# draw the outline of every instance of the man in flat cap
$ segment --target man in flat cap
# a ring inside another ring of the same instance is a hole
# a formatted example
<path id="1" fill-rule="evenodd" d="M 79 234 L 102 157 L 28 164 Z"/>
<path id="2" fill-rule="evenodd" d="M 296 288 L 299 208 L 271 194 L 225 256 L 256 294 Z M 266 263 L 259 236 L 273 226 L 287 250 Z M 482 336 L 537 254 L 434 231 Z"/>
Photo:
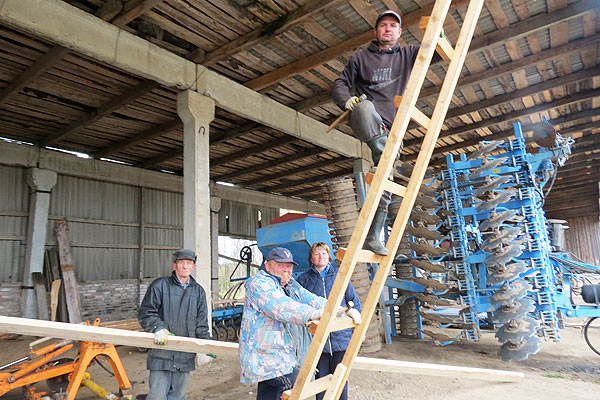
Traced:
<path id="1" fill-rule="evenodd" d="M 158 278 L 152 282 L 145 295 L 139 310 L 138 317 L 140 324 L 145 331 L 154 333 L 154 342 L 160 345 L 167 344 L 169 335 L 206 339 L 211 339 L 208 324 L 208 314 L 205 291 L 194 279 L 191 275 L 196 266 L 196 254 L 191 250 L 184 250 L 173 252 L 173 271 L 171 276 Z M 146 400 L 185 400 L 187 387 L 189 380 L 189 372 L 195 369 L 195 353 L 182 352 L 157 349 L 150 349 L 147 360 L 147 368 L 150 372 L 149 377 L 149 391 Z"/>
<path id="2" fill-rule="evenodd" d="M 387 10 L 378 15 L 374 30 L 375 38 L 366 49 L 360 49 L 351 56 L 347 65 L 333 85 L 333 100 L 341 109 L 350 111 L 350 125 L 356 137 L 367 143 L 372 152 L 373 161 L 377 166 L 397 111 L 393 101 L 395 96 L 403 94 L 419 49 L 418 45 L 400 46 L 398 41 L 402 33 L 400 14 L 392 10 Z M 380 240 L 380 235 L 386 220 L 388 206 L 392 196 L 388 193 L 384 192 L 363 247 L 381 255 L 387 255 L 387 250 Z M 354 96 L 350 91 L 354 86 Z"/>
<path id="3" fill-rule="evenodd" d="M 310 337 L 299 332 L 297 328 L 303 328 L 308 321 L 320 319 L 327 300 L 312 293 L 302 287 L 292 276 L 294 262 L 292 254 L 287 248 L 275 247 L 268 253 L 264 266 L 245 283 L 245 302 L 239 342 L 239 358 L 242 383 L 258 383 L 257 400 L 279 400 L 284 391 L 292 388 L 302 361 L 310 341 Z M 347 312 L 345 308 L 340 308 L 339 313 Z"/>

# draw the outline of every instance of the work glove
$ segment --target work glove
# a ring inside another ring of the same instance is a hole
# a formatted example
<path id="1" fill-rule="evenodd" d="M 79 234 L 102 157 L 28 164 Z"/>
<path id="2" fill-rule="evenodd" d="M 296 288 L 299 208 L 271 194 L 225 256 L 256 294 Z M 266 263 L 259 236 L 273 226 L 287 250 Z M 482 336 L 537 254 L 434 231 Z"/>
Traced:
<path id="1" fill-rule="evenodd" d="M 353 111 L 356 106 L 360 101 L 359 97 L 355 96 L 351 96 L 347 101 L 345 105 L 345 109 L 351 111 Z"/>
<path id="2" fill-rule="evenodd" d="M 321 309 L 316 309 L 311 316 L 310 320 L 320 320 L 323 315 L 324 309 L 325 308 Z M 345 307 L 338 306 L 337 310 L 336 311 L 336 317 L 343 315 L 347 312 Z"/>
<path id="3" fill-rule="evenodd" d="M 357 309 L 353 308 L 349 308 L 346 312 L 346 315 L 351 318 L 352 318 L 355 324 L 361 324 L 362 320 L 361 318 L 361 314 Z"/>
<path id="4" fill-rule="evenodd" d="M 168 337 L 170 333 L 167 329 L 162 329 L 154 333 L 154 343 L 158 345 L 163 345 L 167 344 L 168 340 Z"/>

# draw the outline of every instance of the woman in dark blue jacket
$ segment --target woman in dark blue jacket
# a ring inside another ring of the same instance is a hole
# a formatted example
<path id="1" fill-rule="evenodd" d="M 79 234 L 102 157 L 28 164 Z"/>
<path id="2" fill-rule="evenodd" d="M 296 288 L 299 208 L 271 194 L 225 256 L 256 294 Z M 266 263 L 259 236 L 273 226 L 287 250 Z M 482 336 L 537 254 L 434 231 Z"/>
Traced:
<path id="1" fill-rule="evenodd" d="M 326 243 L 322 242 L 316 242 L 311 246 L 309 254 L 311 268 L 302 274 L 297 278 L 297 282 L 311 292 L 322 297 L 328 298 L 339 269 L 331 264 L 332 260 L 330 250 Z M 347 329 L 330 333 L 317 367 L 316 379 L 333 373 L 336 367 L 342 360 L 352 335 L 352 329 Z M 345 307 L 351 301 L 355 309 L 361 311 L 361 303 L 351 282 L 350 281 L 343 299 L 341 305 Z M 348 385 L 347 382 L 339 399 L 342 400 L 347 400 L 348 396 Z M 317 400 L 322 400 L 324 393 L 316 394 Z"/>

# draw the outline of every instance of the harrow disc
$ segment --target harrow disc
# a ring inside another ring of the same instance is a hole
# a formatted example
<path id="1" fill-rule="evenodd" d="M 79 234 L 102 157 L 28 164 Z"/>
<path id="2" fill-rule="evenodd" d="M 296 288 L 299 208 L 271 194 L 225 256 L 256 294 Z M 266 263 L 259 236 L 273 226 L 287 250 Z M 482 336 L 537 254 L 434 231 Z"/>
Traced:
<path id="1" fill-rule="evenodd" d="M 504 305 L 509 304 L 519 299 L 522 299 L 532 288 L 531 284 L 524 280 L 520 280 L 511 284 L 506 284 L 501 287 L 491 298 L 493 304 L 497 304 Z"/>
<path id="2" fill-rule="evenodd" d="M 529 356 L 537 353 L 540 349 L 541 339 L 535 335 L 528 337 L 517 343 L 507 342 L 502 345 L 498 353 L 499 357 L 506 362 L 516 362 L 525 360 Z"/>
<path id="3" fill-rule="evenodd" d="M 519 342 L 533 335 L 539 326 L 539 321 L 527 316 L 522 319 L 515 320 L 511 320 L 500 328 L 495 335 L 499 342 L 502 343 L 510 342 L 515 343 Z"/>
<path id="4" fill-rule="evenodd" d="M 503 305 L 497 310 L 493 314 L 493 320 L 499 323 L 507 323 L 511 320 L 522 319 L 526 314 L 535 310 L 535 305 L 533 300 L 528 298 L 522 298 L 524 299 L 507 304 Z"/>

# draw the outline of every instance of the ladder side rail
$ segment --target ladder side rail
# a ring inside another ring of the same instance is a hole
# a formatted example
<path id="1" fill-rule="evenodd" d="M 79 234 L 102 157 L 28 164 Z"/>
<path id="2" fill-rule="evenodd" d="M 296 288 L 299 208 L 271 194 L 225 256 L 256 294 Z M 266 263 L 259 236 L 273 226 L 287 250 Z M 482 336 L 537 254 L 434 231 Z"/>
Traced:
<path id="1" fill-rule="evenodd" d="M 332 319 L 332 313 L 341 302 L 360 254 L 369 227 L 384 189 L 384 180 L 388 179 L 407 127 L 411 119 L 411 111 L 415 106 L 429 66 L 433 57 L 436 46 L 436 41 L 440 36 L 444 19 L 450 6 L 451 0 L 439 0 L 435 3 L 432 13 L 432 22 L 426 31 L 408 82 L 401 104 L 389 133 L 387 142 L 368 192 L 340 267 L 326 306 L 294 386 L 288 398 L 292 400 L 304 399 L 304 388 L 311 380 L 321 353 L 325 345 L 325 339 L 328 334 Z M 357 338 L 355 346 L 359 347 L 374 310 L 369 313 L 369 319 L 365 318 L 365 309 L 363 305 L 363 323 L 356 327 L 353 336 Z M 345 372 L 345 380 L 349 371 Z"/>
<path id="2" fill-rule="evenodd" d="M 454 52 L 455 56 L 450 64 L 444 81 L 425 137 L 412 173 L 407 189 L 396 218 L 394 222 L 391 234 L 388 240 L 388 251 L 390 243 L 393 245 L 392 249 L 379 266 L 375 275 L 362 312 L 363 320 L 369 321 L 373 314 L 380 294 L 384 287 L 386 279 L 394 259 L 396 250 L 399 245 L 423 179 L 440 131 L 462 69 L 469 45 L 475 29 L 479 15 L 483 6 L 484 0 L 470 1 Z M 342 383 L 346 382 L 367 328 L 362 324 L 356 328 L 342 362 L 347 368 Z M 334 397 L 335 398 L 341 394 L 340 388 Z M 439 37 L 439 30 L 434 38 Z M 427 31 L 424 40 L 427 38 Z M 445 13 L 440 27 L 445 17 Z"/>

